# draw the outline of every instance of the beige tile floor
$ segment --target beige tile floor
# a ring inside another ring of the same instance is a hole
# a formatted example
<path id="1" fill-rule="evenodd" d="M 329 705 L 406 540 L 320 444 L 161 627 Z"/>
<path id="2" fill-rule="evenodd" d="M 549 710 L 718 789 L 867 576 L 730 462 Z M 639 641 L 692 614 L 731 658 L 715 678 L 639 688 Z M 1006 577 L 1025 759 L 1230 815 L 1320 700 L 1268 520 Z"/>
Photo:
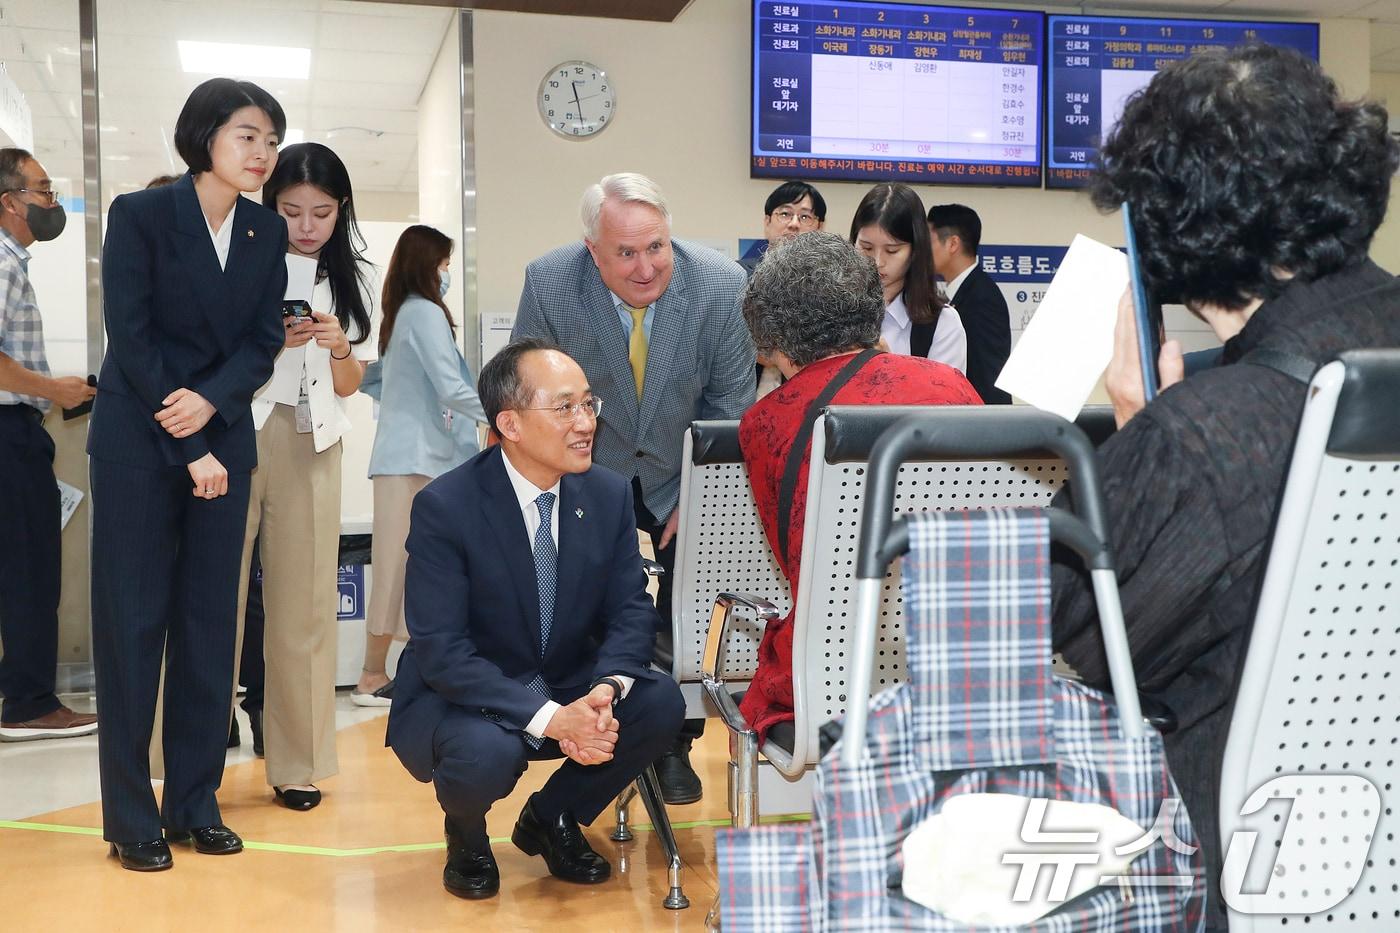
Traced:
<path id="1" fill-rule="evenodd" d="M 724 770 L 727 748 L 722 728 L 712 721 L 693 758 L 707 790 L 700 803 L 669 808 L 686 868 L 684 885 L 693 906 L 675 913 L 659 906 L 667 888 L 665 858 L 640 806 L 633 805 L 636 840 L 622 844 L 609 841 L 610 813 L 586 831 L 591 844 L 614 864 L 614 878 L 597 888 L 568 885 L 550 877 L 541 860 L 520 854 L 507 839 L 523 801 L 549 776 L 553 763 L 531 766 L 513 794 L 494 808 L 487 821 L 502 874 L 501 896 L 489 901 L 463 902 L 442 890 L 442 816 L 430 786 L 414 782 L 384 745 L 383 713 L 355 709 L 341 696 L 340 775 L 321 783 L 325 802 L 313 811 L 298 814 L 273 804 L 261 761 L 251 756 L 245 727 L 243 748 L 230 751 L 220 797 L 225 821 L 245 838 L 249 851 L 230 857 L 201 856 L 176 846 L 174 870 L 149 876 L 121 870 L 100 838 L 95 739 L 85 738 L 0 746 L 0 929 L 7 931 L 115 931 L 624 930 L 699 930 L 715 891 L 714 826 L 727 822 Z"/>

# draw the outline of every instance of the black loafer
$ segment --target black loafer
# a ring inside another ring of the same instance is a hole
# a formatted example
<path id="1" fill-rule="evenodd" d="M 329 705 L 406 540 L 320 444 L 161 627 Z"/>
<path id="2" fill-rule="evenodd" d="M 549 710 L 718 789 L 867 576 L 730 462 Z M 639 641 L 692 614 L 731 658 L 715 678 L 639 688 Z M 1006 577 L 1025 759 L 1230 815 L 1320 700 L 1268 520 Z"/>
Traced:
<path id="1" fill-rule="evenodd" d="M 543 855 L 550 873 L 561 880 L 582 884 L 596 884 L 607 880 L 611 872 L 611 865 L 589 846 L 571 812 L 566 811 L 546 826 L 538 817 L 534 808 L 532 795 L 522 811 L 513 832 L 512 843 L 527 855 Z"/>
<path id="2" fill-rule="evenodd" d="M 673 747 L 656 761 L 654 765 L 663 800 L 666 804 L 673 805 L 689 804 L 700 800 L 702 795 L 702 783 L 689 761 L 691 741 L 687 739 L 678 739 Z"/>
<path id="3" fill-rule="evenodd" d="M 284 790 L 274 787 L 276 797 L 286 808 L 297 811 L 305 811 L 315 808 L 321 801 L 321 793 L 318 789 L 309 791 L 290 789 Z"/>
<path id="4" fill-rule="evenodd" d="M 448 818 L 444 821 L 448 855 L 443 874 L 444 889 L 455 896 L 467 899 L 484 899 L 498 895 L 500 882 L 499 870 L 488 843 L 479 848 L 471 846 Z"/>
<path id="5" fill-rule="evenodd" d="M 220 825 L 196 828 L 185 831 L 169 831 L 166 835 L 167 841 L 179 843 L 192 841 L 196 851 L 202 854 L 225 855 L 241 852 L 243 848 L 243 843 L 240 837 L 226 826 Z"/>
<path id="6" fill-rule="evenodd" d="M 167 870 L 173 866 L 173 858 L 165 839 L 133 843 L 110 843 L 110 854 L 119 858 L 122 868 L 140 872 L 151 872 Z"/>

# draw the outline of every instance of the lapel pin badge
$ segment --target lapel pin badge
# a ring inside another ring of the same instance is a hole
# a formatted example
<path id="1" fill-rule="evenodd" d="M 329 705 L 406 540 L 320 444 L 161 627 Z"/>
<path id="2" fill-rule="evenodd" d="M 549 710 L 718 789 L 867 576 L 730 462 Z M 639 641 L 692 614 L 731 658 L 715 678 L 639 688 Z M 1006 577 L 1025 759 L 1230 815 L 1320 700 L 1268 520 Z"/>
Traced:
<path id="1" fill-rule="evenodd" d="M 247 232 L 247 237 L 250 238 L 254 238 L 255 234 L 253 230 L 249 229 Z"/>
<path id="2" fill-rule="evenodd" d="M 578 508 L 576 511 L 576 515 L 578 519 L 582 519 L 584 515 L 584 512 L 582 508 Z"/>

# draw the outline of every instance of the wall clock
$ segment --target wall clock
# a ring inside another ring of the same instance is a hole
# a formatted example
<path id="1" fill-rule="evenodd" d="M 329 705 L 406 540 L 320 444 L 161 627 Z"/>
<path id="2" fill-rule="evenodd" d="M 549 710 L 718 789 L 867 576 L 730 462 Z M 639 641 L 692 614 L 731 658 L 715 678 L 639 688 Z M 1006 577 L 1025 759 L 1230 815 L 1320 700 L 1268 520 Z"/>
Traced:
<path id="1" fill-rule="evenodd" d="M 537 98 L 539 113 L 546 125 L 556 133 L 567 138 L 584 139 L 601 132 L 615 118 L 616 98 L 612 80 L 604 69 L 585 61 L 574 60 L 560 63 L 546 73 L 540 83 Z"/>

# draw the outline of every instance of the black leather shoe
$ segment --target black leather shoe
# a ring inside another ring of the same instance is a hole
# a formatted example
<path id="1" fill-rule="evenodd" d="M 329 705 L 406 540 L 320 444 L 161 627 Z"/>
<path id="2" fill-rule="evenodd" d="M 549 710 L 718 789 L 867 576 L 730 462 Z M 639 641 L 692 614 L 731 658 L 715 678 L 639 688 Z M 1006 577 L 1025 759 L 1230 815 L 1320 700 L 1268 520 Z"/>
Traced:
<path id="1" fill-rule="evenodd" d="M 527 802 L 514 828 L 512 842 L 527 855 L 543 855 L 550 873 L 561 880 L 582 884 L 596 884 L 607 880 L 611 872 L 611 865 L 589 846 L 573 814 L 567 810 L 546 826 L 536 815 L 533 795 Z"/>
<path id="2" fill-rule="evenodd" d="M 231 749 L 239 747 L 241 743 L 241 737 L 238 723 L 236 719 L 231 719 L 229 733 L 227 741 L 226 748 Z"/>
<path id="3" fill-rule="evenodd" d="M 315 808 L 321 801 L 321 792 L 317 790 L 308 791 L 292 789 L 284 790 L 280 788 L 274 787 L 276 797 L 286 808 L 297 811 L 305 811 Z"/>
<path id="4" fill-rule="evenodd" d="M 240 837 L 226 826 L 220 825 L 196 828 L 185 831 L 168 831 L 165 838 L 170 842 L 182 843 L 192 840 L 195 850 L 202 854 L 226 855 L 241 852 L 243 848 L 243 843 Z"/>
<path id="5" fill-rule="evenodd" d="M 471 846 L 453 824 L 448 816 L 445 820 L 445 833 L 448 855 L 443 874 L 443 883 L 446 890 L 456 896 L 468 899 L 483 899 L 495 896 L 498 892 L 500 883 L 499 870 L 488 843 L 479 848 Z"/>
<path id="6" fill-rule="evenodd" d="M 264 757 L 264 748 L 262 722 L 262 710 L 258 709 L 249 712 L 250 726 L 254 754 L 258 757 Z"/>
<path id="7" fill-rule="evenodd" d="M 691 746 L 691 739 L 677 739 L 673 747 L 654 762 L 655 771 L 664 802 L 670 805 L 690 804 L 700 800 L 702 796 L 702 787 L 700 779 L 690 764 L 689 757 Z"/>
<path id="8" fill-rule="evenodd" d="M 170 869 L 173 865 L 173 859 L 169 848 L 164 838 L 151 841 L 132 843 L 110 843 L 110 854 L 119 858 L 122 868 L 140 872 L 152 872 Z"/>

